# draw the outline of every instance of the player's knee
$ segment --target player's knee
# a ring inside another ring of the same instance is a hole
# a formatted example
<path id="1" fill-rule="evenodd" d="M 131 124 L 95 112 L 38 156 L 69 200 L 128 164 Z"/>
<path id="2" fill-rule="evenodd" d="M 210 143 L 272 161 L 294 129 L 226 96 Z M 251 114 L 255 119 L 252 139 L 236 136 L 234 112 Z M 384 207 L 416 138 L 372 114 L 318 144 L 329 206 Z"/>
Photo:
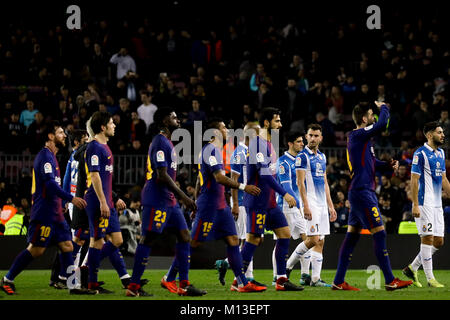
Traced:
<path id="1" fill-rule="evenodd" d="M 196 240 L 191 240 L 190 245 L 192 248 L 196 248 L 200 246 L 200 245 L 203 243 Z"/>
<path id="2" fill-rule="evenodd" d="M 59 246 L 62 252 L 72 252 L 73 250 L 73 246 L 71 241 L 67 241 L 60 243 Z"/>
<path id="3" fill-rule="evenodd" d="M 444 238 L 440 237 L 439 238 L 435 238 L 433 242 L 433 246 L 438 249 L 440 249 L 444 244 Z"/>
<path id="4" fill-rule="evenodd" d="M 226 243 L 230 246 L 238 246 L 239 244 L 239 239 L 237 235 L 234 235 L 226 237 L 225 242 L 226 240 Z"/>
<path id="5" fill-rule="evenodd" d="M 248 235 L 247 233 L 247 237 L 246 241 L 254 245 L 259 246 L 262 242 L 262 236 L 259 234 L 249 233 Z"/>
<path id="6" fill-rule="evenodd" d="M 31 246 L 26 249 L 29 251 L 33 258 L 36 258 L 42 256 L 45 250 L 45 247 L 37 247 Z"/>
<path id="7" fill-rule="evenodd" d="M 157 234 L 153 232 L 149 232 L 149 233 L 142 237 L 140 241 L 140 244 L 147 245 L 145 246 L 151 247 L 153 246 L 155 242 L 158 237 L 159 234 Z"/>
<path id="8" fill-rule="evenodd" d="M 177 241 L 180 242 L 191 242 L 191 236 L 188 230 L 181 230 L 177 235 Z"/>

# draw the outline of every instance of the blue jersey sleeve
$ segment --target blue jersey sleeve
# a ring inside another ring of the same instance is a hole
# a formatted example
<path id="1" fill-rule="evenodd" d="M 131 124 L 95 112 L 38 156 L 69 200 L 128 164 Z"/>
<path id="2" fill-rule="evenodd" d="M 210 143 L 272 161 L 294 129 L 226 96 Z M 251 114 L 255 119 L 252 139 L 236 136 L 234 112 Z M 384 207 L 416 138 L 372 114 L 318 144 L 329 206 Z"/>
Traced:
<path id="1" fill-rule="evenodd" d="M 298 170 L 307 170 L 307 161 L 306 154 L 302 152 L 296 156 L 295 165 L 295 169 Z"/>
<path id="2" fill-rule="evenodd" d="M 151 158 L 152 162 L 153 163 L 155 168 L 166 167 L 170 167 L 171 157 L 171 150 L 168 145 L 163 142 L 163 141 L 159 140 L 152 150 Z"/>
<path id="3" fill-rule="evenodd" d="M 86 151 L 86 162 L 88 169 L 89 172 L 100 172 L 101 163 L 104 162 L 103 159 L 103 150 L 102 150 L 95 145 L 94 144 L 90 145 L 89 145 Z"/>
<path id="4" fill-rule="evenodd" d="M 290 172 L 290 168 L 289 164 L 284 161 L 281 161 L 278 166 L 277 171 L 277 175 L 279 180 L 281 184 L 286 183 L 290 183 L 291 181 Z"/>
<path id="5" fill-rule="evenodd" d="M 55 170 L 56 166 L 53 159 L 51 157 L 47 156 L 43 156 L 43 157 L 39 165 L 39 173 L 43 180 L 44 181 L 55 180 Z"/>
<path id="6" fill-rule="evenodd" d="M 220 152 L 216 147 L 210 149 L 211 153 L 208 155 L 204 155 L 205 157 L 203 160 L 206 165 L 209 169 L 210 172 L 212 173 L 219 170 L 223 170 L 223 165 L 222 156 Z"/>
<path id="7" fill-rule="evenodd" d="M 418 174 L 416 175 L 421 175 L 423 170 L 423 164 L 424 162 L 423 155 L 420 151 L 416 151 L 413 156 L 412 166 L 411 169 L 411 173 Z"/>

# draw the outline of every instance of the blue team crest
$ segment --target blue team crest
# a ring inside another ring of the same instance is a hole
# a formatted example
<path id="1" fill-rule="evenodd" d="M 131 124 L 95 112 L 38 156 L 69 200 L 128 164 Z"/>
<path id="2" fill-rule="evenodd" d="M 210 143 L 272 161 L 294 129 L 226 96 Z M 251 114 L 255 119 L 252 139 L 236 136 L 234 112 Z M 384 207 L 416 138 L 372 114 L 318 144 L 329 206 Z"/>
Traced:
<path id="1" fill-rule="evenodd" d="M 279 168 L 279 174 L 283 175 L 284 173 L 285 175 L 285 169 L 283 165 L 280 165 Z"/>
<path id="2" fill-rule="evenodd" d="M 297 157 L 295 161 L 295 166 L 301 166 L 301 158 L 299 157 Z"/>
<path id="3" fill-rule="evenodd" d="M 316 232 L 315 231 L 315 227 L 313 226 L 311 226 L 310 231 L 312 233 Z"/>
<path id="4" fill-rule="evenodd" d="M 436 162 L 436 167 L 439 168 L 440 168 L 440 162 Z"/>
<path id="5" fill-rule="evenodd" d="M 422 228 L 423 232 L 426 232 L 426 226 L 424 224 Z"/>

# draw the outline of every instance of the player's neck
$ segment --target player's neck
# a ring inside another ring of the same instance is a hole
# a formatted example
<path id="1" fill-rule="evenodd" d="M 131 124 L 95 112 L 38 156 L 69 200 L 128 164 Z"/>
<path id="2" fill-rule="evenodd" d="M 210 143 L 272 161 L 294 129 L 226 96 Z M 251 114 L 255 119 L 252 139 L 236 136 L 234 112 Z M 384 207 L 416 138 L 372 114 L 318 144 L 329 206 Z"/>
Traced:
<path id="1" fill-rule="evenodd" d="M 298 153 L 296 152 L 294 151 L 296 150 L 290 149 L 289 148 L 288 153 L 294 157 L 297 156 Z"/>
<path id="2" fill-rule="evenodd" d="M 171 133 L 169 129 L 168 128 L 164 128 L 160 130 L 160 134 L 164 135 L 166 138 L 170 140 L 171 138 Z"/>
<path id="3" fill-rule="evenodd" d="M 429 141 L 427 141 L 427 145 L 430 146 L 435 152 L 438 148 L 438 146 L 437 146 L 433 143 Z"/>
<path id="4" fill-rule="evenodd" d="M 95 140 L 102 144 L 107 144 L 108 140 L 108 137 L 102 133 L 101 133 L 94 135 L 94 140 Z"/>
<path id="5" fill-rule="evenodd" d="M 47 148 L 56 155 L 59 150 L 56 146 L 54 142 L 50 141 L 48 141 L 45 143 L 45 147 Z"/>
<path id="6" fill-rule="evenodd" d="M 213 139 L 209 142 L 211 143 L 216 147 L 221 150 L 222 150 L 223 146 L 223 142 L 222 141 L 221 143 L 219 139 Z"/>
<path id="7" fill-rule="evenodd" d="M 260 130 L 260 132 L 259 136 L 264 139 L 268 141 L 271 141 L 271 135 L 269 131 L 269 129 L 265 128 L 264 128 Z"/>
<path id="8" fill-rule="evenodd" d="M 315 154 L 317 154 L 318 150 L 318 147 L 312 147 L 308 145 L 307 148 L 308 146 L 308 150 L 309 149 Z"/>

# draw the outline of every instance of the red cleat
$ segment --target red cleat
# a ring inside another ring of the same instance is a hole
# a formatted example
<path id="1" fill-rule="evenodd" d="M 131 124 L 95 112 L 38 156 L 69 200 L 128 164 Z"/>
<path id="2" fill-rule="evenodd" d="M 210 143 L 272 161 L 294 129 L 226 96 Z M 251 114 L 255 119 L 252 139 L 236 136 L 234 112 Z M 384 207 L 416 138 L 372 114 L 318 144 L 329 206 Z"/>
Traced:
<path id="1" fill-rule="evenodd" d="M 413 281 L 411 280 L 404 281 L 397 278 L 396 278 L 390 283 L 385 285 L 385 287 L 387 291 L 393 291 L 399 289 L 405 288 L 413 284 Z"/>
<path id="2" fill-rule="evenodd" d="M 360 289 L 349 285 L 349 284 L 344 281 L 344 282 L 338 285 L 337 285 L 333 283 L 332 286 L 332 290 L 338 290 L 355 291 L 360 291 Z"/>
<path id="3" fill-rule="evenodd" d="M 247 285 L 239 287 L 237 291 L 243 293 L 258 292 L 262 292 L 266 290 L 268 288 L 264 286 L 258 286 L 251 282 L 248 282 Z"/>
<path id="4" fill-rule="evenodd" d="M 178 288 L 175 280 L 170 282 L 166 281 L 167 277 L 165 275 L 161 280 L 160 285 L 161 283 L 161 287 L 166 289 L 170 292 L 172 293 L 176 293 L 178 292 Z"/>
<path id="5" fill-rule="evenodd" d="M 230 290 L 233 291 L 237 291 L 235 292 L 239 291 L 238 284 L 236 279 L 235 278 L 231 285 Z"/>

